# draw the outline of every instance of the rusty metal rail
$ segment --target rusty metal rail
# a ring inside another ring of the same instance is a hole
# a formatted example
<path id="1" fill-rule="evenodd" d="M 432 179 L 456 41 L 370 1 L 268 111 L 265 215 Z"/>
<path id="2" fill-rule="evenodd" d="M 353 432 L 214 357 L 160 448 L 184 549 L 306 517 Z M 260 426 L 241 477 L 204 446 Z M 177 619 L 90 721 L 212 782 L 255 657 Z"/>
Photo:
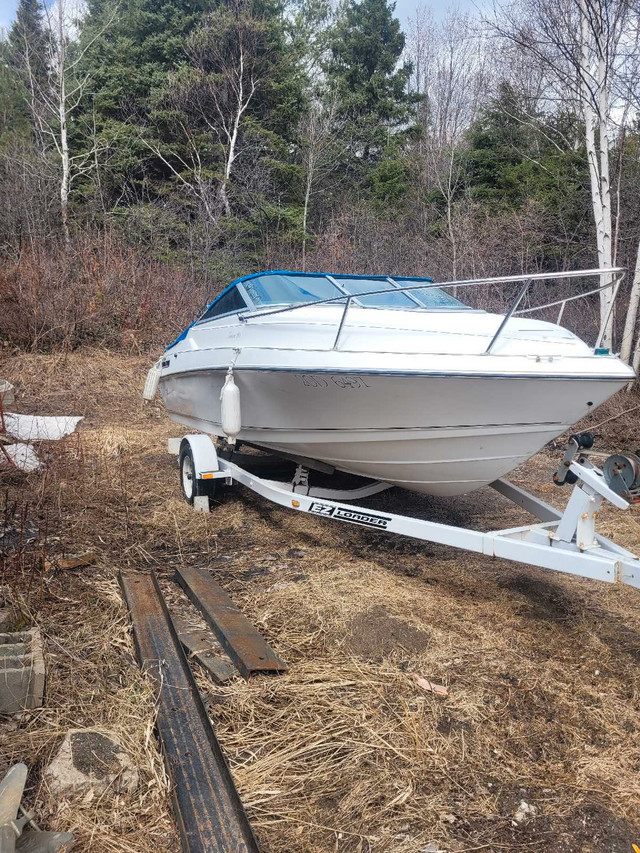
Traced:
<path id="1" fill-rule="evenodd" d="M 197 662 L 217 684 L 222 684 L 228 681 L 236 675 L 237 671 L 235 667 L 228 657 L 217 653 L 211 649 L 217 644 L 211 631 L 203 631 L 193 628 L 179 615 L 172 614 L 172 621 L 182 645 L 189 657 Z"/>
<path id="2" fill-rule="evenodd" d="M 162 743 L 166 767 L 173 786 L 174 808 L 184 853 L 258 853 L 258 846 L 229 770 L 199 694 L 194 679 L 172 623 L 155 574 L 121 573 L 120 581 L 133 623 L 136 648 L 141 667 L 153 680 L 157 694 L 157 728 Z"/>
<path id="3" fill-rule="evenodd" d="M 286 672 L 286 666 L 247 619 L 222 588 L 209 574 L 193 567 L 183 566 L 177 569 L 177 576 L 187 595 L 201 612 L 205 620 L 226 652 L 245 678 L 256 672 Z"/>

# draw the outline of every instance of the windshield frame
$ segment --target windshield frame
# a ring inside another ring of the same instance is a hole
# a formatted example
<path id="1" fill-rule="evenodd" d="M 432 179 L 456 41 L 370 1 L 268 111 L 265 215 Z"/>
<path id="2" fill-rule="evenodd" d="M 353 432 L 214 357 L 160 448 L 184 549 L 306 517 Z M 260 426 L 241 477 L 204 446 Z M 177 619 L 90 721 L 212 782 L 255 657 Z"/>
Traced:
<path id="1" fill-rule="evenodd" d="M 228 285 L 204 310 L 194 323 L 214 322 L 229 316 L 240 315 L 246 312 L 258 312 L 284 308 L 318 304 L 340 304 L 343 300 L 348 299 L 359 308 L 378 310 L 432 312 L 477 311 L 444 291 L 456 304 L 428 306 L 410 291 L 403 291 L 401 287 L 422 284 L 429 289 L 439 289 L 431 277 L 419 277 L 401 276 L 399 281 L 390 275 L 344 274 L 292 271 L 279 270 L 258 272 L 238 279 Z M 329 298 L 296 302 L 287 301 L 267 303 L 258 303 L 251 296 L 244 282 L 259 278 L 276 275 L 291 277 L 293 285 L 297 286 L 296 278 L 326 278 L 337 290 L 335 298 Z M 358 297 L 362 295 L 369 297 L 376 294 L 369 291 L 363 294 L 351 293 L 346 283 L 351 279 L 359 281 L 368 280 L 381 283 L 381 291 L 400 290 L 407 299 L 407 305 L 373 305 Z M 212 317 L 205 316 L 221 298 L 231 291 L 235 286 L 247 304 L 247 309 L 234 310 Z"/>

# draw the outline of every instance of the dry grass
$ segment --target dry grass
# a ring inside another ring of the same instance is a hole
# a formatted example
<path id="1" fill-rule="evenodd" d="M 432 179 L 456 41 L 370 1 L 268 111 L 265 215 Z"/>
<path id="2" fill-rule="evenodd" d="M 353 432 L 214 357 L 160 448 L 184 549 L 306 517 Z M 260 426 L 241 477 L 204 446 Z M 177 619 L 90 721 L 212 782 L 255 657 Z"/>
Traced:
<path id="1" fill-rule="evenodd" d="M 90 548 L 100 553 L 96 566 L 43 578 L 27 561 L 6 567 L 12 583 L 31 578 L 27 609 L 47 634 L 48 678 L 46 709 L 26 716 L 15 731 L 3 730 L 2 765 L 24 758 L 34 767 L 29 795 L 44 823 L 75 830 L 82 851 L 178 851 L 158 751 L 152 735 L 153 700 L 135 665 L 127 621 L 115 579 L 118 568 L 156 568 L 170 600 L 187 613 L 187 606 L 172 581 L 173 568 L 183 562 L 209 568 L 290 665 L 288 674 L 214 686 L 200 670 L 196 675 L 264 853 L 382 852 L 419 853 L 433 843 L 445 851 L 582 851 L 626 853 L 639 838 L 640 764 L 639 714 L 640 602 L 637 592 L 328 522 L 278 509 L 244 490 L 232 489 L 210 516 L 195 515 L 180 499 L 174 460 L 164 452 L 166 437 L 182 432 L 166 420 L 159 406 L 143 407 L 139 395 L 148 361 L 88 350 L 63 357 L 14 356 L 2 375 L 22 382 L 21 409 L 86 415 L 79 435 L 53 448 L 47 477 L 8 483 L 12 497 L 32 500 L 32 511 L 47 528 L 48 549 L 75 552 Z M 68 727 L 100 724 L 121 734 L 143 774 L 138 792 L 86 803 L 51 803 L 38 774 Z M 430 501 L 429 513 L 452 522 L 501 527 L 519 518 L 499 497 L 468 497 L 458 501 Z M 640 550 L 638 511 L 604 514 L 603 529 L 631 548 Z M 549 484 L 556 456 L 543 452 L 516 476 L 534 475 L 546 500 L 561 501 L 566 494 Z M 637 419 L 631 414 L 604 428 L 601 446 L 640 446 Z M 447 699 L 423 692 L 413 681 L 416 672 L 449 686 Z M 372 499 L 372 506 L 417 507 L 419 499 L 393 494 Z M 535 819 L 519 827 L 512 818 L 521 798 L 537 807 Z M 633 405 L 623 397 L 591 417 L 595 422 Z"/>

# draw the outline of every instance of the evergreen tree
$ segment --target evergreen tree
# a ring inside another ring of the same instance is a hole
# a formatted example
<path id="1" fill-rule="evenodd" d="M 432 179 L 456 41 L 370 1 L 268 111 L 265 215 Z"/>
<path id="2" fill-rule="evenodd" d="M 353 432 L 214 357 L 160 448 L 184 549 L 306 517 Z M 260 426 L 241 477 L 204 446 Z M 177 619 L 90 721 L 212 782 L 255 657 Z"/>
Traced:
<path id="1" fill-rule="evenodd" d="M 331 35 L 331 56 L 328 66 L 328 77 L 339 98 L 341 112 L 351 123 L 355 143 L 353 154 L 366 160 L 372 157 L 379 159 L 392 134 L 405 130 L 412 124 L 414 106 L 419 99 L 408 91 L 408 81 L 412 72 L 410 62 L 397 67 L 406 43 L 398 19 L 394 17 L 395 3 L 383 0 L 347 0 Z"/>
<path id="2" fill-rule="evenodd" d="M 45 27 L 43 7 L 39 0 L 19 0 L 16 12 L 16 16 L 8 37 L 9 47 L 9 54 L 11 63 L 21 74 L 28 89 L 34 87 L 45 88 L 48 74 L 49 34 Z"/>
<path id="3" fill-rule="evenodd" d="M 502 82 L 497 97 L 470 129 L 467 135 L 469 146 L 457 155 L 462 159 L 470 197 L 496 213 L 509 209 L 518 210 L 531 204 L 545 225 L 549 245 L 540 248 L 540 258 L 553 264 L 556 260 L 556 255 L 589 240 L 589 177 L 584 148 L 581 144 L 580 119 L 572 112 L 559 112 L 554 115 L 533 112 L 510 84 Z"/>
<path id="4" fill-rule="evenodd" d="M 204 15 L 212 6 L 211 0 L 125 0 L 117 4 L 115 18 L 111 24 L 104 26 L 113 15 L 113 0 L 88 0 L 88 13 L 83 22 L 82 40 L 86 43 L 95 38 L 95 33 L 100 33 L 87 53 L 87 67 L 92 76 L 96 111 L 103 117 L 123 121 L 136 117 L 140 120 L 147 114 L 154 91 L 163 86 L 168 72 L 177 68 L 186 61 L 185 40 L 191 31 L 200 24 Z"/>
<path id="5" fill-rule="evenodd" d="M 293 190 L 291 154 L 295 142 L 303 95 L 296 54 L 288 48 L 283 11 L 274 0 L 252 0 L 248 2 L 227 3 L 208 15 L 201 26 L 190 35 L 185 44 L 186 63 L 179 71 L 171 75 L 152 115 L 162 144 L 160 150 L 172 169 L 174 186 L 186 188 L 211 220 L 243 214 L 245 234 L 248 224 L 273 217 L 288 229 L 296 219 L 296 198 Z"/>
<path id="6" fill-rule="evenodd" d="M 29 116 L 27 109 L 26 92 L 22 76 L 13 64 L 13 53 L 8 42 L 0 42 L 0 149 L 16 133 L 21 136 L 28 136 L 30 127 Z"/>
<path id="7" fill-rule="evenodd" d="M 128 0 L 88 0 L 87 13 L 82 22 L 80 45 L 86 52 L 82 68 L 91 80 L 91 98 L 87 100 L 84 121 L 85 132 L 97 137 L 108 161 L 108 169 L 102 169 L 99 186 L 95 174 L 77 187 L 76 194 L 82 194 L 89 205 L 108 210 L 116 203 L 125 207 L 154 198 L 162 191 L 162 184 L 172 176 L 169 168 L 144 145 L 143 138 L 151 132 L 150 119 L 154 101 L 166 82 L 167 75 L 186 61 L 185 40 L 202 19 L 212 0 Z"/>
<path id="8" fill-rule="evenodd" d="M 3 131 L 6 137 L 7 132 L 17 131 L 25 137 L 34 129 L 34 118 L 48 85 L 48 65 L 50 57 L 50 34 L 45 25 L 43 7 L 39 0 L 19 0 L 14 21 L 7 40 L 2 46 L 0 96 L 2 103 L 1 109 L 5 116 L 3 123 Z M 13 109 L 13 114 L 6 115 L 7 109 Z"/>
<path id="9" fill-rule="evenodd" d="M 552 116 L 532 113 L 523 99 L 508 83 L 502 82 L 498 96 L 468 132 L 469 149 L 461 155 L 465 158 L 468 184 L 473 197 L 498 206 L 519 207 L 529 198 L 535 199 L 544 210 L 574 216 L 574 225 L 581 218 L 585 200 L 584 191 L 588 178 L 580 142 L 579 118 L 573 113 L 561 113 Z"/>
<path id="10" fill-rule="evenodd" d="M 292 161 L 298 120 L 303 108 L 303 79 L 281 0 L 168 0 L 124 0 L 112 25 L 96 38 L 104 22 L 112 13 L 111 0 L 89 0 L 89 13 L 83 25 L 82 40 L 89 45 L 86 65 L 92 79 L 92 111 L 86 123 L 95 127 L 104 150 L 108 150 L 108 168 L 102 170 L 99 183 L 88 179 L 80 189 L 97 209 L 107 210 L 117 203 L 121 214 L 126 210 L 139 216 L 145 206 L 162 207 L 163 218 L 174 217 L 175 246 L 185 241 L 179 230 L 201 224 L 207 246 L 239 239 L 250 245 L 263 228 L 292 230 L 301 216 Z M 153 212 L 141 219 L 153 222 Z"/>

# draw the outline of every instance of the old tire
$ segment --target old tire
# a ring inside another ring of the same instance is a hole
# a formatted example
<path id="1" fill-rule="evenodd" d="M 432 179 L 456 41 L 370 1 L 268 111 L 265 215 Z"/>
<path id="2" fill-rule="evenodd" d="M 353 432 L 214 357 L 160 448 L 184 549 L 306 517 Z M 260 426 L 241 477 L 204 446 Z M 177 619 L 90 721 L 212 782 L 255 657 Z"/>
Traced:
<path id="1" fill-rule="evenodd" d="M 183 441 L 180 449 L 179 460 L 180 479 L 182 492 L 184 498 L 186 502 L 193 506 L 195 496 L 207 496 L 212 499 L 215 493 L 215 480 L 208 481 L 196 478 L 196 470 L 192 450 L 188 441 Z"/>

